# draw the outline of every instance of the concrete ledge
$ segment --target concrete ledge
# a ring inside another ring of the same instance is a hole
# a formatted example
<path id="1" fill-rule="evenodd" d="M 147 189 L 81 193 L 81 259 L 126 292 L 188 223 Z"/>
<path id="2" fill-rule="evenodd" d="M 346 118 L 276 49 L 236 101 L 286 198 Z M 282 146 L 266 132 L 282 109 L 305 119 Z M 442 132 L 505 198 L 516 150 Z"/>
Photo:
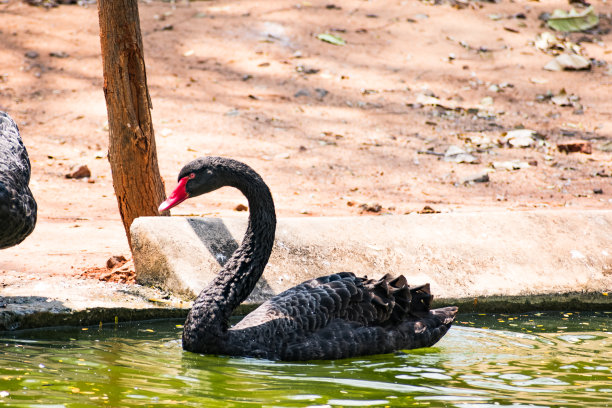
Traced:
<path id="1" fill-rule="evenodd" d="M 54 326 L 86 326 L 106 323 L 176 317 L 185 317 L 191 304 L 158 290 L 141 286 L 102 282 L 90 279 L 80 279 L 68 276 L 43 276 L 7 271 L 0 278 L 2 290 L 0 294 L 0 331 L 5 331 Z"/>
<path id="2" fill-rule="evenodd" d="M 404 274 L 412 284 L 431 283 L 432 291 L 438 299 L 551 295 L 582 292 L 602 293 L 612 291 L 612 211 L 558 211 L 459 213 L 370 217 L 286 218 L 279 220 L 273 253 L 263 277 L 248 302 L 258 303 L 307 279 L 339 271 L 350 271 L 376 278 L 385 273 Z M 158 286 L 169 291 L 193 297 L 202 289 L 238 245 L 246 228 L 247 218 L 223 218 L 144 217 L 135 220 L 131 229 L 137 278 L 142 284 Z"/>
<path id="3" fill-rule="evenodd" d="M 129 322 L 173 318 L 184 319 L 191 306 L 191 302 L 185 302 L 180 306 L 176 303 L 154 307 L 143 298 L 139 303 L 124 303 L 120 302 L 110 303 L 103 307 L 77 308 L 71 305 L 58 309 L 46 309 L 37 303 L 37 299 L 29 299 L 28 304 L 16 309 L 10 308 L 0 311 L 0 332 L 7 331 L 63 326 L 94 326 L 100 323 Z M 512 296 L 508 297 L 498 296 L 456 299 L 446 298 L 434 300 L 434 308 L 452 304 L 460 307 L 460 314 L 479 313 L 518 313 L 538 311 L 612 311 L 612 303 L 607 295 L 595 293 L 575 293 L 558 295 Z M 235 310 L 234 314 L 239 316 L 247 314 L 259 305 L 255 303 L 245 303 Z"/>
<path id="4" fill-rule="evenodd" d="M 460 314 L 475 313 L 519 313 L 539 311 L 612 311 L 612 301 L 608 295 L 597 292 L 586 292 L 582 293 L 573 293 L 551 294 L 520 296 L 494 296 L 475 298 L 463 298 L 459 299 L 447 298 L 434 300 L 433 307 L 440 307 L 448 305 L 454 305 L 458 306 L 460 310 Z"/>
<path id="5" fill-rule="evenodd" d="M 387 272 L 394 274 L 404 273 L 413 284 L 431 282 L 436 306 L 453 304 L 459 306 L 461 313 L 514 313 L 549 310 L 575 311 L 612 310 L 612 211 L 540 211 L 526 212 L 464 213 L 346 218 L 305 218 L 280 220 L 273 254 L 269 266 L 253 296 L 235 312 L 244 315 L 270 296 L 309 278 L 344 270 L 349 270 L 375 277 Z M 210 219 L 171 217 L 137 219 L 133 226 L 134 257 L 140 280 L 148 286 L 107 283 L 70 277 L 5 271 L 0 276 L 0 331 L 56 326 L 86 326 L 108 323 L 167 318 L 184 318 L 191 305 L 187 300 L 173 295 L 168 291 L 193 296 L 202 288 L 236 247 L 246 227 L 246 219 Z"/>

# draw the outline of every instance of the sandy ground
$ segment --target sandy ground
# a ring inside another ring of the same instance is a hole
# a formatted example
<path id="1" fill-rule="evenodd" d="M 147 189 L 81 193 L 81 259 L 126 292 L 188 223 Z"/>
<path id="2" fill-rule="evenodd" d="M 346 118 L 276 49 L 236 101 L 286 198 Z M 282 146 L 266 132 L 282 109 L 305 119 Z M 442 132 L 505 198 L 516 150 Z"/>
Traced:
<path id="1" fill-rule="evenodd" d="M 240 1 L 140 2 L 140 13 L 160 168 L 168 192 L 173 188 L 181 165 L 201 155 L 225 155 L 244 161 L 259 171 L 272 188 L 279 216 L 312 216 L 404 213 L 421 210 L 426 205 L 438 211 L 528 210 L 546 208 L 606 209 L 612 207 L 612 154 L 605 148 L 612 139 L 611 58 L 610 3 L 593 1 L 601 20 L 598 29 L 568 36 L 594 64 L 590 70 L 554 72 L 542 69 L 555 56 L 533 46 L 538 33 L 551 32 L 537 16 L 557 8 L 569 9 L 567 1 L 464 2 L 467 7 L 454 7 L 451 2 L 393 1 Z M 10 0 L 0 3 L 0 110 L 7 111 L 18 122 L 33 165 L 32 188 L 40 209 L 36 231 L 20 245 L 0 253 L 0 271 L 38 280 L 46 273 L 77 274 L 85 267 L 102 266 L 110 255 L 130 254 L 116 207 L 107 155 L 108 140 L 96 6 L 65 5 L 48 9 Z M 174 214 L 245 215 L 234 210 L 238 204 L 247 204 L 238 192 L 228 189 L 182 204 Z M 540 134 L 531 147 L 516 148 L 504 143 L 504 133 L 523 126 Z M 590 142 L 593 153 L 560 153 L 556 145 L 576 138 Z M 475 163 L 450 163 L 441 156 L 453 145 L 473 154 Z M 92 170 L 89 179 L 65 179 L 73 166 L 84 164 Z M 525 162 L 531 166 L 517 170 L 493 169 L 493 162 Z M 321 33 L 336 34 L 347 42 L 343 47 L 318 40 Z M 489 182 L 463 183 L 466 177 L 488 171 Z M 570 99 L 564 102 L 541 95 L 559 95 L 563 88 Z"/>

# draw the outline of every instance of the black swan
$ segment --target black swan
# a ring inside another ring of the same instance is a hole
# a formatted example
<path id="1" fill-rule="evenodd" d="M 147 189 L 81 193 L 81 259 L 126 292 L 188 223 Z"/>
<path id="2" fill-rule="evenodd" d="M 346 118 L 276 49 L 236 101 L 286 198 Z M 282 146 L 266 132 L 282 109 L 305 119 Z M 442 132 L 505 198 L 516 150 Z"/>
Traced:
<path id="1" fill-rule="evenodd" d="M 160 205 L 159 211 L 168 210 L 188 198 L 210 192 L 224 186 L 231 186 L 238 189 L 247 197 L 250 210 L 249 222 L 243 241 L 210 284 L 196 298 L 185 322 L 182 343 L 185 350 L 199 353 L 254 357 L 288 361 L 343 358 L 384 353 L 433 345 L 447 332 L 457 313 L 456 306 L 429 310 L 432 298 L 428 285 L 409 288 L 403 275 L 393 279 L 388 274 L 378 280 L 356 277 L 353 273 L 343 272 L 307 281 L 271 298 L 230 329 L 229 321 L 232 311 L 248 296 L 261 276 L 271 253 L 275 236 L 276 218 L 272 196 L 263 179 L 247 165 L 231 159 L 216 157 L 205 157 L 194 160 L 182 168 L 178 177 L 178 185 L 167 200 Z"/>
<path id="2" fill-rule="evenodd" d="M 34 229 L 37 217 L 37 205 L 28 186 L 30 178 L 30 161 L 25 147 L 22 142 L 17 125 L 9 115 L 0 111 L 0 238 L 0 249 L 7 248 L 18 244 L 24 240 Z"/>

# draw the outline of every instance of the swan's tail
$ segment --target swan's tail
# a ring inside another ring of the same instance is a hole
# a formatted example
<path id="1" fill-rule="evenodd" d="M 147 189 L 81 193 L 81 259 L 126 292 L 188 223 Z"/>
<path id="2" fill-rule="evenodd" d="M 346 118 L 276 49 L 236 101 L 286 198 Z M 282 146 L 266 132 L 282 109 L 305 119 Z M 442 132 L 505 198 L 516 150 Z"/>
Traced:
<path id="1" fill-rule="evenodd" d="M 403 276 L 391 278 L 388 274 L 377 280 L 356 278 L 351 274 L 346 277 L 360 281 L 363 285 L 362 298 L 357 308 L 361 312 L 368 311 L 367 316 L 373 316 L 372 320 L 334 318 L 326 327 L 288 344 L 280 354 L 280 359 L 289 360 L 333 359 L 392 352 L 397 350 L 430 347 L 439 341 L 446 333 L 454 320 L 458 310 L 455 306 L 430 310 L 432 297 L 428 284 L 410 288 Z M 327 282 L 316 281 L 322 285 Z"/>
<path id="2" fill-rule="evenodd" d="M 370 294 L 371 298 L 370 301 L 378 311 L 380 318 L 379 324 L 386 326 L 392 326 L 400 324 L 405 321 L 408 317 L 423 318 L 434 312 L 431 309 L 432 296 L 429 283 L 423 285 L 412 287 L 409 286 L 405 277 L 401 275 L 393 279 L 389 273 L 377 280 L 370 279 L 364 281 L 364 286 Z M 457 308 L 450 308 L 436 309 L 434 315 L 446 324 L 451 324 L 457 312 Z"/>
<path id="3" fill-rule="evenodd" d="M 403 350 L 430 347 L 439 341 L 449 329 L 457 311 L 456 306 L 432 310 L 425 317 L 419 318 L 411 317 L 395 327 L 371 326 L 364 326 L 358 323 L 335 318 L 327 327 L 308 336 L 287 344 L 278 356 L 279 359 L 292 361 L 299 360 L 337 359 L 366 355 L 381 354 Z"/>
<path id="4" fill-rule="evenodd" d="M 452 324 L 458 311 L 457 307 L 453 306 L 436 309 L 430 309 L 433 296 L 430 291 L 430 285 L 426 284 L 414 287 L 409 286 L 406 279 L 403 275 L 393 278 L 388 274 L 376 281 L 370 280 L 365 285 L 370 287 L 373 298 L 372 303 L 380 308 L 384 305 L 388 311 L 388 319 L 380 322 L 381 326 L 388 331 L 389 341 L 395 344 L 395 349 L 409 349 L 432 346 L 444 336 Z"/>

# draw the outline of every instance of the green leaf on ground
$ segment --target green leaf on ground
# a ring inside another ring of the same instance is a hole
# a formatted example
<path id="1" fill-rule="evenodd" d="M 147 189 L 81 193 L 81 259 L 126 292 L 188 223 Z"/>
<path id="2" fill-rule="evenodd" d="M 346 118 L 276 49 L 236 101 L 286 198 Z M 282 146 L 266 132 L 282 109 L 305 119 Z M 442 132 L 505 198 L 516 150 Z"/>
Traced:
<path id="1" fill-rule="evenodd" d="M 589 7 L 581 12 L 577 12 L 573 9 L 568 12 L 559 9 L 555 10 L 547 22 L 548 26 L 558 31 L 567 32 L 583 31 L 594 27 L 598 24 L 599 20 L 597 15 L 592 7 Z"/>
<path id="2" fill-rule="evenodd" d="M 342 46 L 346 44 L 346 41 L 342 38 L 336 35 L 326 33 L 322 33 L 317 35 L 317 38 L 322 41 L 327 42 L 334 45 Z"/>

